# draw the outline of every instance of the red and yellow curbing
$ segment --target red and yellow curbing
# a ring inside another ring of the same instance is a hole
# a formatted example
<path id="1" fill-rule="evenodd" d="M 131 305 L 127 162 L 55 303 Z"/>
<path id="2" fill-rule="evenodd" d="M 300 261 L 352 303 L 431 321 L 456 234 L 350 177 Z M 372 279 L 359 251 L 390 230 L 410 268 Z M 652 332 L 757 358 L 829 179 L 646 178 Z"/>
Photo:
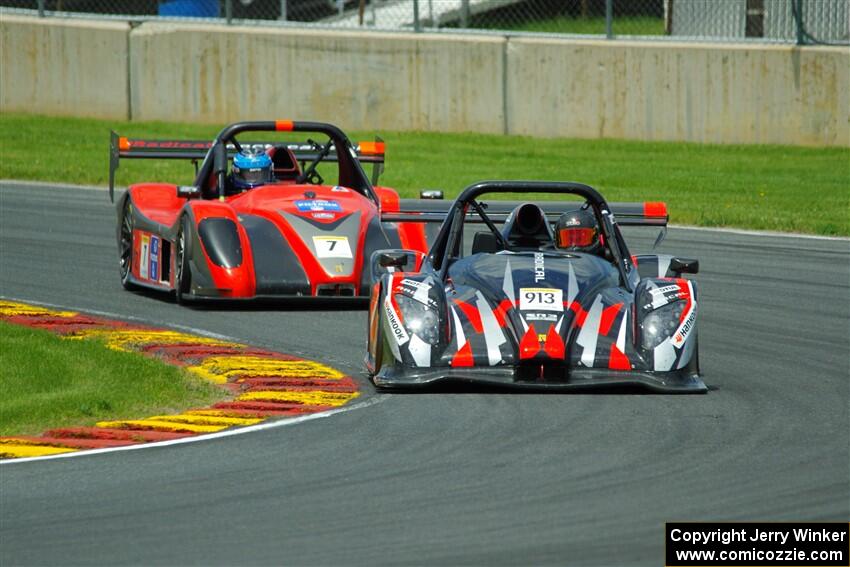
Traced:
<path id="1" fill-rule="evenodd" d="M 109 348 L 152 356 L 181 367 L 230 391 L 234 398 L 206 408 L 194 409 L 175 415 L 158 415 L 140 419 L 101 421 L 94 426 L 54 429 L 37 436 L 0 437 L 0 459 L 46 456 L 77 451 L 165 441 L 220 431 L 228 428 L 255 425 L 268 419 L 326 411 L 344 405 L 360 395 L 356 381 L 334 369 L 316 362 L 223 340 L 168 330 L 152 328 L 69 311 L 55 310 L 23 303 L 0 300 L 0 319 L 10 323 L 49 330 L 67 339 L 101 338 Z"/>

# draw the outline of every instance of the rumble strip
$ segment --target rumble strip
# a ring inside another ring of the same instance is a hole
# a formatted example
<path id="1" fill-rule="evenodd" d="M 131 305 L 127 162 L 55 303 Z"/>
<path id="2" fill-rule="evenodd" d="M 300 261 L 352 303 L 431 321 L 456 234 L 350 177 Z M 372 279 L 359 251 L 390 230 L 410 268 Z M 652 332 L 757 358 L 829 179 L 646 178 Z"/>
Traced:
<path id="1" fill-rule="evenodd" d="M 272 418 L 301 416 L 327 411 L 343 405 L 360 395 L 356 381 L 334 369 L 313 361 L 255 348 L 242 344 L 180 332 L 143 326 L 69 311 L 60 311 L 23 303 L 0 300 L 0 319 L 7 322 L 51 331 L 69 340 L 102 339 L 108 348 L 151 356 L 185 369 L 230 391 L 232 398 L 207 408 L 189 410 L 180 414 L 151 416 L 146 418 L 97 422 L 96 426 L 51 429 L 38 436 L 0 437 L 0 459 L 38 457 L 91 449 L 100 449 L 164 441 L 218 432 L 230 428 L 255 425 Z"/>

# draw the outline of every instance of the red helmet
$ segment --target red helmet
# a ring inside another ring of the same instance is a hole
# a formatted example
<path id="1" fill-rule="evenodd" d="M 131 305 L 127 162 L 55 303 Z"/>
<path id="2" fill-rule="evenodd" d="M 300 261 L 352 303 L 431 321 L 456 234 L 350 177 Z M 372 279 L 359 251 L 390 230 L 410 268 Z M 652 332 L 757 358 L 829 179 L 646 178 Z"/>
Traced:
<path id="1" fill-rule="evenodd" d="M 557 247 L 565 250 L 597 254 L 601 252 L 602 247 L 600 242 L 599 229 L 596 219 L 592 211 L 583 208 L 566 212 L 560 216 L 555 226 L 555 238 Z"/>

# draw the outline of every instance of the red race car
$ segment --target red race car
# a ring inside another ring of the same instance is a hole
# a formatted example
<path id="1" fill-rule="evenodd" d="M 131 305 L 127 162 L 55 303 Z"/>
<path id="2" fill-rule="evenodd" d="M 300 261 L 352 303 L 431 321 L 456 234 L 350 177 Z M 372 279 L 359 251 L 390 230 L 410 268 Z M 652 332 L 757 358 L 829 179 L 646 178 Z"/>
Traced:
<path id="1" fill-rule="evenodd" d="M 237 122 L 225 127 L 212 142 L 127 139 L 112 132 L 110 146 L 110 198 L 114 200 L 114 177 L 121 158 L 182 159 L 194 161 L 197 176 L 191 187 L 165 183 L 141 183 L 130 186 L 117 201 L 120 280 L 126 289 L 141 287 L 174 292 L 178 302 L 196 299 L 232 299 L 368 296 L 374 278 L 371 257 L 376 250 L 399 248 L 427 252 L 425 225 L 415 222 L 382 222 L 381 215 L 399 210 L 399 195 L 392 189 L 375 185 L 383 166 L 384 142 L 362 142 L 356 148 L 339 128 L 327 123 L 292 121 Z M 307 132 L 328 138 L 322 141 L 241 142 L 236 138 L 256 132 Z M 360 163 L 373 164 L 372 181 Z"/>

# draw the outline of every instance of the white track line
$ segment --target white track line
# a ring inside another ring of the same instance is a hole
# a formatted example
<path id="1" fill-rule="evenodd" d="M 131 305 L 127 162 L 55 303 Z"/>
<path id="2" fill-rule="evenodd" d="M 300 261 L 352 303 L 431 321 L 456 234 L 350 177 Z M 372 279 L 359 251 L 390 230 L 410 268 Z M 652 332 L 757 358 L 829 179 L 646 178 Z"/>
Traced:
<path id="1" fill-rule="evenodd" d="M 331 410 L 290 418 L 272 419 L 259 424 L 231 429 L 209 434 L 188 437 L 172 440 L 98 449 L 83 449 L 71 452 L 51 455 L 4 460 L 0 460 L 0 466 L 18 463 L 76 457 L 115 452 L 167 446 L 210 440 L 296 424 L 311 420 L 324 418 L 346 412 L 365 408 L 380 403 L 392 396 L 390 394 L 373 397 L 358 403 Z M 128 321 L 135 321 L 148 324 L 153 324 L 142 318 L 83 308 L 71 307 L 25 299 L 15 298 L 0 295 L 1 300 L 20 302 L 67 311 L 76 311 Z M 158 324 L 164 327 L 171 327 L 203 336 L 231 342 L 239 342 L 238 339 L 187 326 Z"/>
<path id="2" fill-rule="evenodd" d="M 392 396 L 386 393 L 385 395 L 375 396 L 359 403 L 337 409 L 291 418 L 264 422 L 256 425 L 224 430 L 220 432 L 165 441 L 89 450 L 84 449 L 72 452 L 51 455 L 4 460 L 0 461 L 0 466 L 9 465 L 26 462 L 78 457 L 123 451 L 128 451 L 206 441 L 225 437 L 229 437 L 258 431 L 293 425 L 312 420 L 325 418 L 342 413 L 362 409 L 385 401 Z"/>
<path id="3" fill-rule="evenodd" d="M 36 187 L 48 189 L 52 188 L 63 189 L 72 189 L 105 191 L 109 191 L 107 186 L 84 185 L 74 184 L 43 182 L 39 181 L 23 180 L 0 179 L 0 188 L 7 186 L 13 186 Z M 117 186 L 115 188 L 116 192 L 122 191 L 126 188 Z"/>
<path id="4" fill-rule="evenodd" d="M 777 237 L 807 239 L 817 240 L 838 241 L 843 241 L 850 242 L 850 237 L 816 235 L 790 232 L 764 231 L 719 227 L 704 227 L 688 225 L 682 225 L 670 224 L 669 228 L 681 230 L 691 230 L 705 232 L 715 232 L 749 236 L 764 237 Z"/>

